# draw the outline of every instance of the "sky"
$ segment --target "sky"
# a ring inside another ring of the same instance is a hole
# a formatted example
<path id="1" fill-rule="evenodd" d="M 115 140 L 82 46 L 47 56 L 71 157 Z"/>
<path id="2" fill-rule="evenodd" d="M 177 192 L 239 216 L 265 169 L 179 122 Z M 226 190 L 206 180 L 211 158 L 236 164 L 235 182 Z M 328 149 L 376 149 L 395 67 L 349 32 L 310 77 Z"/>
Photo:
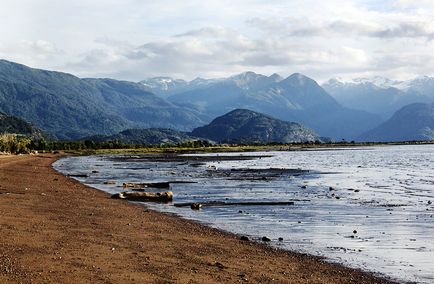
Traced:
<path id="1" fill-rule="evenodd" d="M 361 77 L 384 76 L 392 79 L 405 80 L 424 75 L 434 76 L 434 1 L 430 0 L 285 0 L 154 0 L 1 0 L 0 11 L 0 58 L 24 64 L 32 67 L 67 72 L 82 77 L 106 77 L 134 81 L 156 76 L 168 76 L 189 80 L 199 77 L 209 78 L 224 77 L 247 71 L 268 75 L 278 73 L 285 77 L 296 72 L 302 73 L 320 82 L 336 76 L 345 79 Z"/>

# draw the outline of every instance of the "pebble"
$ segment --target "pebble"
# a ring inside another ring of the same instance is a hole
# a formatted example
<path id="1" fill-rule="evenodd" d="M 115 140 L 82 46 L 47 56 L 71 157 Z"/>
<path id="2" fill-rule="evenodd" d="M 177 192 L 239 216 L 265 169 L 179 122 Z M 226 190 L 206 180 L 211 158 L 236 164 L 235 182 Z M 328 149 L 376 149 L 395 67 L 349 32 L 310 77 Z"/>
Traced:
<path id="1" fill-rule="evenodd" d="M 190 207 L 191 207 L 192 210 L 198 210 L 202 208 L 202 204 L 198 203 L 192 203 Z"/>

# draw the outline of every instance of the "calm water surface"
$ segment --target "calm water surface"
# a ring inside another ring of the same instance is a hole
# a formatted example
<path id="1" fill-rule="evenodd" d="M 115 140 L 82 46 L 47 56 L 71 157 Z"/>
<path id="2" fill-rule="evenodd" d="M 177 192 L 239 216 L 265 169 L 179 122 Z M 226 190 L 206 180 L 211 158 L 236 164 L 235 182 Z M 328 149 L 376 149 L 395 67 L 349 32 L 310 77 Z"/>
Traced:
<path id="1" fill-rule="evenodd" d="M 143 161 L 138 155 L 130 159 L 121 159 L 117 156 L 70 157 L 57 161 L 53 167 L 65 174 L 88 174 L 88 178 L 76 178 L 85 184 L 112 193 L 123 191 L 122 182 L 142 182 L 180 180 L 192 180 L 198 182 L 193 184 L 171 184 L 175 199 L 173 203 L 215 201 L 295 201 L 294 206 L 246 206 L 206 207 L 198 212 L 188 208 L 178 208 L 170 204 L 150 204 L 153 209 L 175 213 L 186 218 L 197 220 L 217 228 L 248 236 L 254 240 L 266 235 L 273 240 L 272 245 L 287 249 L 323 256 L 332 261 L 382 274 L 404 282 L 434 283 L 434 145 L 417 146 L 397 146 L 295 152 L 225 153 L 208 155 L 254 155 L 263 157 L 251 160 L 210 162 L 200 164 L 189 162 L 167 162 Z M 307 174 L 296 176 L 285 174 L 266 179 L 239 179 L 232 174 L 217 174 L 223 169 L 242 169 L 258 169 L 277 168 L 310 170 Z M 117 185 L 104 185 L 107 180 L 115 180 Z"/>

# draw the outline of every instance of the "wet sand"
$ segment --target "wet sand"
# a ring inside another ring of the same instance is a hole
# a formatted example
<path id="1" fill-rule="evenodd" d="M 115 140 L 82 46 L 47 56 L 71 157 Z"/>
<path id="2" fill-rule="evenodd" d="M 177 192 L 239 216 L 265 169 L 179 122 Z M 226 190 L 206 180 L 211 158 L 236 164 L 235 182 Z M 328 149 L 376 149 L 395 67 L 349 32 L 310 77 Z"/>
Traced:
<path id="1" fill-rule="evenodd" d="M 315 257 L 279 250 L 253 242 L 240 240 L 238 236 L 226 233 L 171 215 L 148 210 L 142 206 L 123 201 L 111 199 L 109 194 L 87 187 L 74 180 L 57 173 L 50 165 L 59 157 L 52 155 L 3 157 L 0 160 L 0 283 L 244 283 L 387 283 L 391 282 L 360 271 L 325 262 Z"/>

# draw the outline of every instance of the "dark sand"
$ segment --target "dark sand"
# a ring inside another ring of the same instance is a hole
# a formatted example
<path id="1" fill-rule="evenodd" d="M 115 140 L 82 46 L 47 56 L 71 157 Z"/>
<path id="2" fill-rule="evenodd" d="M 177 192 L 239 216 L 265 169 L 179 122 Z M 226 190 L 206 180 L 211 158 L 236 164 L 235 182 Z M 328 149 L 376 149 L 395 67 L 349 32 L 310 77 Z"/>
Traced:
<path id="1" fill-rule="evenodd" d="M 111 199 L 108 194 L 85 186 L 56 172 L 50 165 L 59 156 L 49 155 L 35 156 L 0 156 L 0 283 L 244 283 L 391 283 L 385 280 L 360 271 L 324 262 L 318 258 L 275 249 L 254 242 L 242 241 L 238 237 L 174 216 L 148 210 L 143 207 L 120 200 Z"/>

